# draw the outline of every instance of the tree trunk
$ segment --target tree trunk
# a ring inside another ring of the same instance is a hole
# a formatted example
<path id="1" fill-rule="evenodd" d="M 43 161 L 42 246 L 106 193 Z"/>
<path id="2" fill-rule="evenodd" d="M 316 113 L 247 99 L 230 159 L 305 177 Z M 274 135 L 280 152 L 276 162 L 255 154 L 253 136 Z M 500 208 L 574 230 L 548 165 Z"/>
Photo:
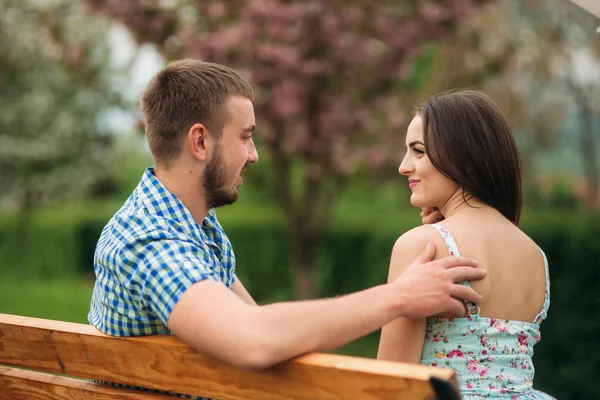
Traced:
<path id="1" fill-rule="evenodd" d="M 310 258 L 307 253 L 302 251 L 301 246 L 297 245 L 295 246 L 299 250 L 294 252 L 292 261 L 293 265 L 294 285 L 294 297 L 299 300 L 312 299 L 316 297 L 315 284 L 315 270 L 313 261 L 308 258 Z"/>
<path id="2" fill-rule="evenodd" d="M 293 274 L 294 295 L 296 299 L 312 299 L 316 297 L 315 255 L 316 247 L 316 243 L 313 236 L 306 228 L 305 222 L 297 223 L 289 227 L 291 231 L 291 245 L 292 255 L 291 259 Z"/>
<path id="3" fill-rule="evenodd" d="M 587 184 L 587 190 L 586 197 L 587 203 L 593 207 L 598 207 L 598 193 L 600 184 L 598 173 L 596 148 L 594 142 L 593 119 L 593 115 L 592 110 L 588 107 L 582 107 L 580 118 L 580 139 L 582 156 Z"/>
<path id="4" fill-rule="evenodd" d="M 279 199 L 279 203 L 283 210 L 287 226 L 291 257 L 294 295 L 296 299 L 311 299 L 316 297 L 316 275 L 315 258 L 320 239 L 329 219 L 329 215 L 323 216 L 322 207 L 319 206 L 324 199 L 321 192 L 322 179 L 312 179 L 306 176 L 299 199 L 294 197 L 291 183 L 292 177 L 291 158 L 286 156 L 283 147 L 284 128 L 280 120 L 275 118 L 271 121 L 273 131 L 276 132 L 275 138 L 267 144 L 274 163 L 276 194 Z M 327 202 L 325 209 L 329 210 L 332 202 Z"/>

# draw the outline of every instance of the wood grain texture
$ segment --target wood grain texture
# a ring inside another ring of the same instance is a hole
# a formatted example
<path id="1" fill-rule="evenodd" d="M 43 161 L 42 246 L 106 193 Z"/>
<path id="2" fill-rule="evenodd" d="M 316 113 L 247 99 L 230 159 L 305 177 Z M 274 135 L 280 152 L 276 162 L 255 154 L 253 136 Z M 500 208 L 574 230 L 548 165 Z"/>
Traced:
<path id="1" fill-rule="evenodd" d="M 78 379 L 13 368 L 0 366 L 0 395 L 2 400 L 129 400 L 173 400 L 172 396 L 156 394 L 141 393 L 133 390 L 112 387 Z"/>
<path id="2" fill-rule="evenodd" d="M 597 17 L 600 17 L 600 2 L 597 0 L 571 0 L 571 1 L 592 14 Z M 589 36 L 590 35 L 594 34 L 591 32 L 589 32 Z"/>
<path id="3" fill-rule="evenodd" d="M 309 354 L 263 371 L 255 371 L 238 369 L 199 353 L 175 337 L 164 335 L 125 338 L 108 336 L 87 325 L 0 314 L 0 364 L 4 364 L 154 389 L 224 399 L 286 400 L 291 399 L 353 400 L 424 399 L 434 395 L 428 381 L 431 375 L 448 380 L 457 385 L 452 371 L 422 366 L 327 354 Z"/>

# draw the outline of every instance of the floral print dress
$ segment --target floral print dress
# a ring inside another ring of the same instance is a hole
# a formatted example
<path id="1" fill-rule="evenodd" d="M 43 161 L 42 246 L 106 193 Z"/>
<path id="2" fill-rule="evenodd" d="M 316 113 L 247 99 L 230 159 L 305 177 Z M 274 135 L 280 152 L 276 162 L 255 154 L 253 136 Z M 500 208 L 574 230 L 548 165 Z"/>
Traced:
<path id="1" fill-rule="evenodd" d="M 534 366 L 532 361 L 534 345 L 540 340 L 540 324 L 546 317 L 549 306 L 549 286 L 548 263 L 544 253 L 544 260 L 546 272 L 546 282 L 545 299 L 542 309 L 533 322 L 525 322 L 481 317 L 479 309 L 475 304 L 468 303 L 469 317 L 463 318 L 442 318 L 436 317 L 428 318 L 424 346 L 421 358 L 421 364 L 452 369 L 456 371 L 462 394 L 465 400 L 495 399 L 518 400 L 546 400 L 554 398 L 533 388 Z M 451 256 L 459 256 L 456 243 L 448 230 L 440 224 L 429 225 L 437 230 L 442 236 Z"/>

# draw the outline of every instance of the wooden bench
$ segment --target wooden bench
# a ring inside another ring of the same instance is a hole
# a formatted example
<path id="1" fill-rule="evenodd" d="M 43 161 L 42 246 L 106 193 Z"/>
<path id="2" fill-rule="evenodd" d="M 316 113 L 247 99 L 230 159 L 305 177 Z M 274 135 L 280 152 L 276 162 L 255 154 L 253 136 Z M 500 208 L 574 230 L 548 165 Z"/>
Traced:
<path id="1" fill-rule="evenodd" d="M 125 338 L 108 336 L 89 325 L 10 315 L 0 313 L 0 400 L 29 399 L 174 399 L 170 396 L 94 383 L 91 379 L 164 391 L 210 397 L 217 399 L 254 399 L 258 400 L 317 399 L 331 400 L 426 399 L 459 400 L 454 372 L 447 370 L 364 358 L 325 354 L 309 354 L 262 371 L 238 369 L 199 353 L 175 337 L 162 335 Z"/>

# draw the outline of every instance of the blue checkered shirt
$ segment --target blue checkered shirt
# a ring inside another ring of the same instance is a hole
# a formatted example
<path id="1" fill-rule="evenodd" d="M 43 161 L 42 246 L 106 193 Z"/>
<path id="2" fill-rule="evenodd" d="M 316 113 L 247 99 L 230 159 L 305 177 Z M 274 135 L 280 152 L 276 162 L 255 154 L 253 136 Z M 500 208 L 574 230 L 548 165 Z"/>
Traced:
<path id="1" fill-rule="evenodd" d="M 175 305 L 186 290 L 194 283 L 207 279 L 220 282 L 231 289 L 235 279 L 235 257 L 231 244 L 219 223 L 214 209 L 210 210 L 200 226 L 181 201 L 173 194 L 154 176 L 152 168 L 147 168 L 137 187 L 129 198 L 103 229 L 97 245 L 94 260 L 96 279 L 88 319 L 90 323 L 104 333 L 115 336 L 134 336 L 170 333 L 167 327 L 167 321 Z"/>

